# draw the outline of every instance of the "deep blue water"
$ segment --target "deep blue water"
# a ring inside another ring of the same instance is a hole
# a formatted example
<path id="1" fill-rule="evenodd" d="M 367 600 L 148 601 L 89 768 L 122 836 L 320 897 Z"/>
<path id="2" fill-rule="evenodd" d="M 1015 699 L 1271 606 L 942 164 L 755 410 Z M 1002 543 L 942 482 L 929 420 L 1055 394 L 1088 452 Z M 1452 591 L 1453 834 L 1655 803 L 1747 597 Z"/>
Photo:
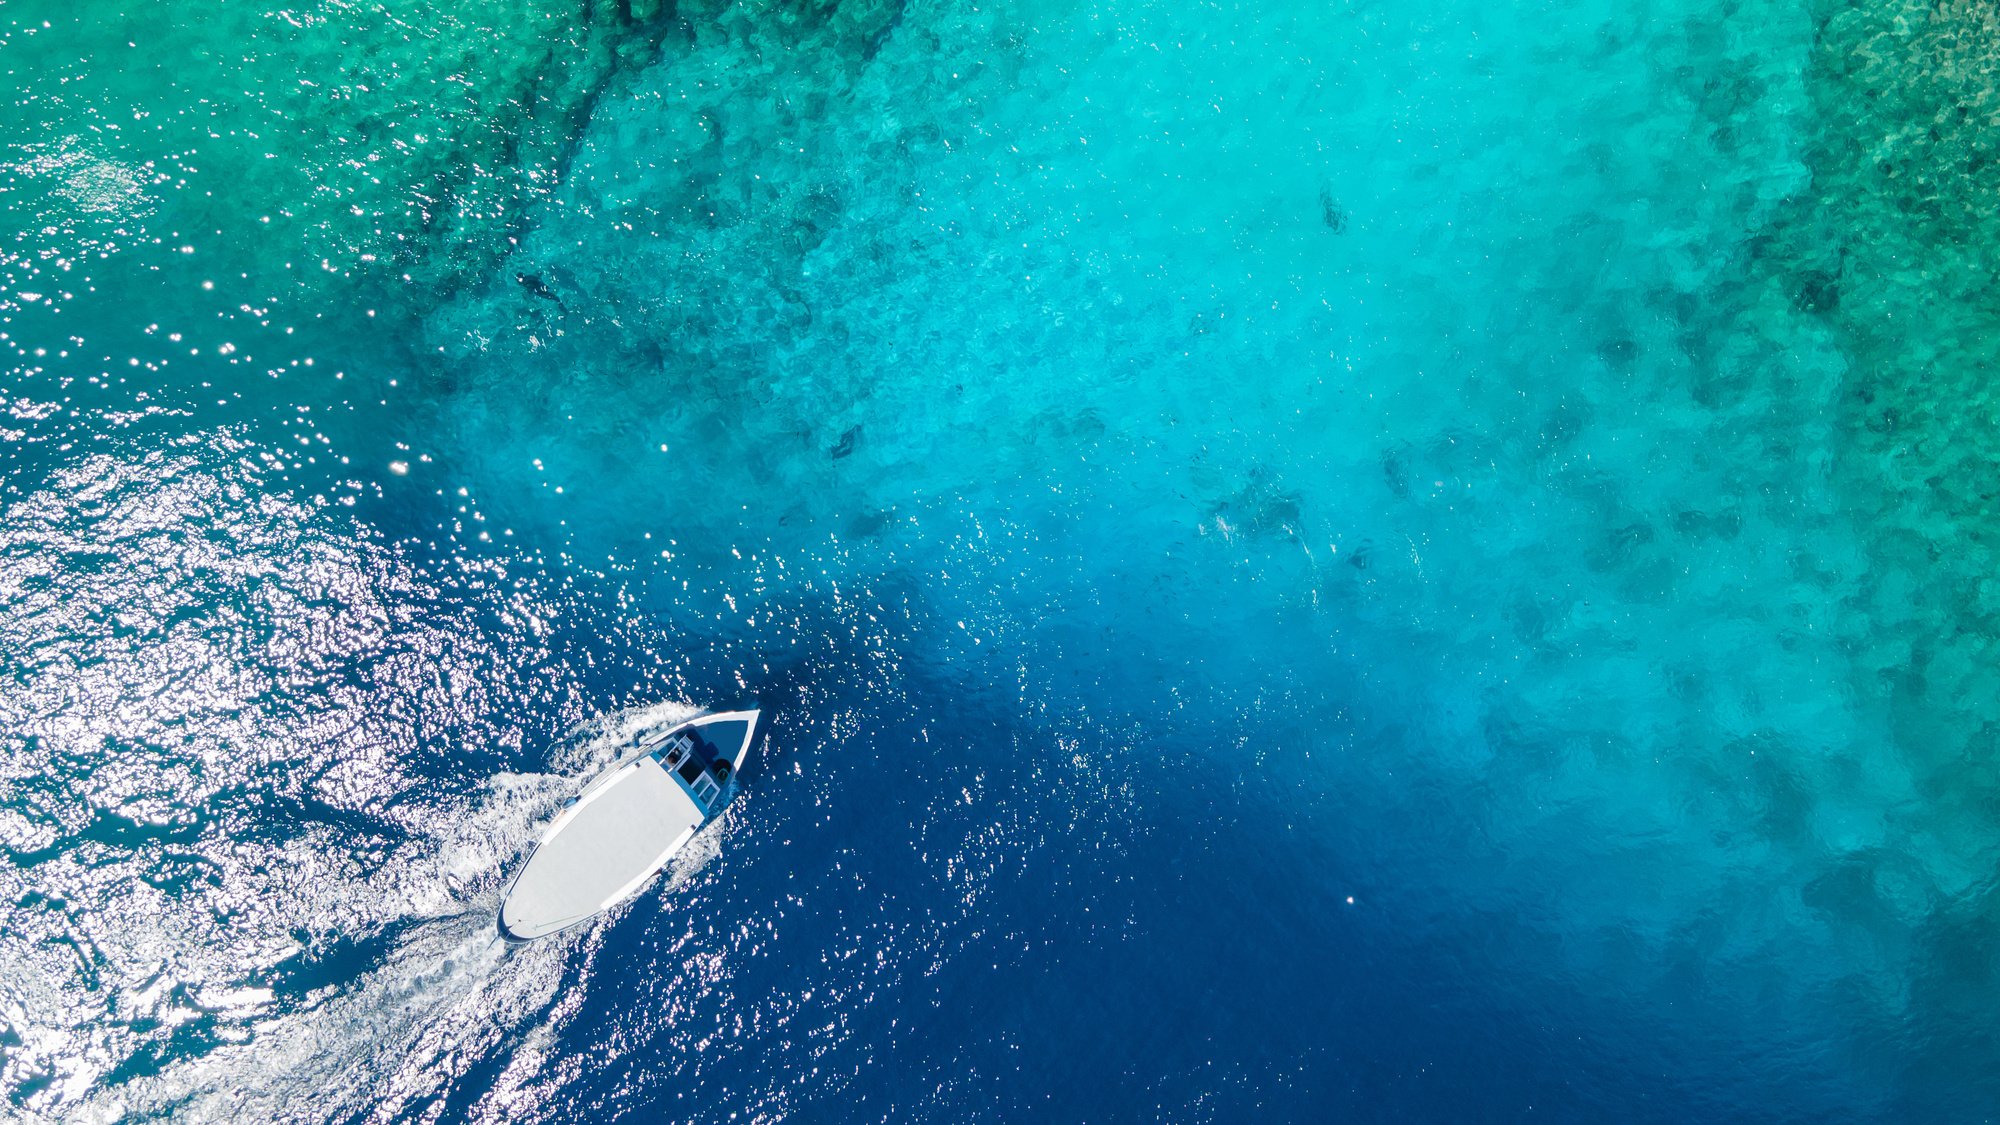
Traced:
<path id="1" fill-rule="evenodd" d="M 0 659 L 0 1091 L 24 1118 L 353 1121 L 1985 1121 L 2000 1107 L 2000 781 L 1985 501 L 1930 500 L 1917 457 L 1979 464 L 1985 440 L 1967 411 L 1856 413 L 1893 385 L 1869 326 L 1890 320 L 1830 202 L 1864 96 L 1852 15 L 1807 3 L 1286 4 L 586 4 L 176 5 L 0 6 L 0 210 Z M 753 703 L 775 720 L 742 799 L 662 881 L 591 929 L 507 954 L 491 934 L 499 889 L 523 845 L 648 709 Z M 1912 105 L 1978 69 L 1985 17 L 1945 5 L 1907 19 L 1956 45 L 1909 74 Z M 1988 339 L 1991 310 L 1940 299 L 1938 338 Z"/>

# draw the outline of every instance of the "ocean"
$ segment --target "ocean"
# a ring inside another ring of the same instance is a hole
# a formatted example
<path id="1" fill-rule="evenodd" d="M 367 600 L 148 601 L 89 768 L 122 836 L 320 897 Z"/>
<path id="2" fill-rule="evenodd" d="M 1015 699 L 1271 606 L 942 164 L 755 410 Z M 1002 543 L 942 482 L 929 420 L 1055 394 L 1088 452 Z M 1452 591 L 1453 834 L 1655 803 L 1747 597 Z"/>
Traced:
<path id="1" fill-rule="evenodd" d="M 6 0 L 0 34 L 0 1115 L 28 1121 L 545 1122 L 1980 1122 L 2000 1113 L 2000 311 L 2000 15 L 1964 0 L 1547 0 L 1537 4 L 884 0 L 300 0 L 296 3 Z M 754 703 L 771 721 L 740 798 L 658 882 L 593 926 L 509 952 L 494 933 L 500 890 L 530 839 L 640 722 Z"/>

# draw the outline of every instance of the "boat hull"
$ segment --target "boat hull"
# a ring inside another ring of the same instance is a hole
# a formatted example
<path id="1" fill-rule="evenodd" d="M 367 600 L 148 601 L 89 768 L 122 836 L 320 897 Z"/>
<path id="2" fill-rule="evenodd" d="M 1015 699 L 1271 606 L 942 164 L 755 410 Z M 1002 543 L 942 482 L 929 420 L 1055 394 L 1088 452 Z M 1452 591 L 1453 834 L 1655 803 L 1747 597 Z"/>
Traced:
<path id="1" fill-rule="evenodd" d="M 643 740 L 639 750 L 593 780 L 545 831 L 504 892 L 497 922 L 501 936 L 512 942 L 531 941 L 580 926 L 636 894 L 690 842 L 698 830 L 720 813 L 737 792 L 739 774 L 757 732 L 758 711 L 702 715 Z"/>

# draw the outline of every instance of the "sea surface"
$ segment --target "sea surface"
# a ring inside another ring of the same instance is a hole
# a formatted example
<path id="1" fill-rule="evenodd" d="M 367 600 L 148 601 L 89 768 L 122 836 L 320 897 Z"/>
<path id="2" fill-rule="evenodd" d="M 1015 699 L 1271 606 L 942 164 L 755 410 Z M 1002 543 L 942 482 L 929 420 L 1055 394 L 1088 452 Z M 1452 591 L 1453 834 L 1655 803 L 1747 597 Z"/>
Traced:
<path id="1" fill-rule="evenodd" d="M 2000 14 L 1973 0 L 1236 0 L 518 0 L 0 1 L 0 1118 L 70 1122 L 1982 1122 L 2000 1115 Z M 500 887 L 536 831 L 639 723 L 754 702 L 772 722 L 741 799 L 662 880 L 594 926 L 508 953 L 493 932 Z"/>

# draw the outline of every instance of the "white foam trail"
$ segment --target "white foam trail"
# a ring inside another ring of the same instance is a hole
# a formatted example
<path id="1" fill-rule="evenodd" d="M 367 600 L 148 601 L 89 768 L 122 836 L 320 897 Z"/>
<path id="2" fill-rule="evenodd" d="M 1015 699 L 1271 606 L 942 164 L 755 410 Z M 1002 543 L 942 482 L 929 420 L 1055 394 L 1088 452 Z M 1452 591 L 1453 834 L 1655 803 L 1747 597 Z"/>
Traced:
<path id="1" fill-rule="evenodd" d="M 562 1019 L 574 1004 L 561 1002 L 566 956 L 592 929 L 508 951 L 494 923 L 504 873 L 539 827 L 594 771 L 619 759 L 647 732 L 691 716 L 696 708 L 666 703 L 628 709 L 593 720 L 555 751 L 560 774 L 499 774 L 464 811 L 441 810 L 432 822 L 443 828 L 391 873 L 378 871 L 371 881 L 403 888 L 407 931 L 375 967 L 359 977 L 322 989 L 288 1011 L 248 1024 L 244 1038 L 98 1094 L 65 1120 L 105 1124 L 132 1116 L 167 1115 L 183 1121 L 316 1121 L 361 1113 L 371 1120 L 395 1120 L 416 1103 L 444 1092 L 470 1068 L 503 1052 L 512 1055 L 489 1096 L 516 1105 L 528 1097 Z M 667 891 L 686 885 L 719 850 L 722 822 L 699 834 L 667 871 Z"/>

